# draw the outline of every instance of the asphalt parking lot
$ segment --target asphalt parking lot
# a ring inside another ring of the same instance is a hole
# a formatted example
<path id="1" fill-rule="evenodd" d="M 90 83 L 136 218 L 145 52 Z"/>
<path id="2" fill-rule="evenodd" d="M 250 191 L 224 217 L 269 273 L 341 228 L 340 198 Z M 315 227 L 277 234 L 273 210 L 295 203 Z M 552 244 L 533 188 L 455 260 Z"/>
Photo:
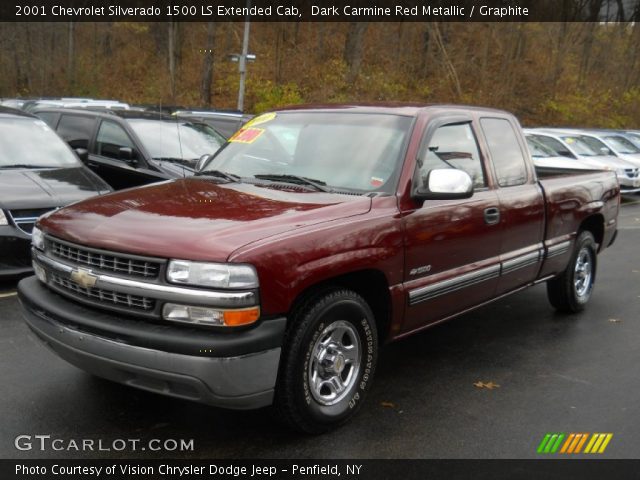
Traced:
<path id="1" fill-rule="evenodd" d="M 571 316 L 557 315 L 547 302 L 544 286 L 537 286 L 383 349 L 372 393 L 357 419 L 335 432 L 317 437 L 298 436 L 273 421 L 268 410 L 233 412 L 154 395 L 92 377 L 54 356 L 35 339 L 21 320 L 14 282 L 0 284 L 0 457 L 21 459 L 56 457 L 97 458 L 114 457 L 267 458 L 535 458 L 538 444 L 546 432 L 612 432 L 613 438 L 602 458 L 640 458 L 640 321 L 640 202 L 626 204 L 621 211 L 619 236 L 615 245 L 600 257 L 595 293 L 586 312 Z M 155 454 L 139 451 L 79 453 L 14 449 L 15 436 L 45 434 L 68 440 L 88 438 L 194 439 L 195 451 Z M 478 382 L 500 385 L 490 389 L 474 386 Z"/>

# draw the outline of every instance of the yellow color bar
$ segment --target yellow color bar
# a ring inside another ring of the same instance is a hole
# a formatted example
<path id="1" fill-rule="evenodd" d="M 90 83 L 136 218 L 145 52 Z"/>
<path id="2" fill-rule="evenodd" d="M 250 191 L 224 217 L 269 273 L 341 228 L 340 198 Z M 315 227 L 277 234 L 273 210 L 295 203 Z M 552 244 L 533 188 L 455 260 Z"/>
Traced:
<path id="1" fill-rule="evenodd" d="M 608 444 L 612 438 L 613 434 L 609 433 L 607 434 L 603 434 L 606 435 L 606 436 L 598 452 L 599 453 L 603 453 L 605 450 Z"/>
<path id="2" fill-rule="evenodd" d="M 597 438 L 595 443 L 592 448 L 591 453 L 596 453 L 601 445 L 602 441 L 605 439 L 606 435 L 604 434 L 598 434 L 598 438 Z"/>
<path id="3" fill-rule="evenodd" d="M 594 433 L 591 437 L 590 441 L 589 441 L 585 450 L 584 453 L 592 453 L 591 450 L 598 436 L 599 435 Z"/>

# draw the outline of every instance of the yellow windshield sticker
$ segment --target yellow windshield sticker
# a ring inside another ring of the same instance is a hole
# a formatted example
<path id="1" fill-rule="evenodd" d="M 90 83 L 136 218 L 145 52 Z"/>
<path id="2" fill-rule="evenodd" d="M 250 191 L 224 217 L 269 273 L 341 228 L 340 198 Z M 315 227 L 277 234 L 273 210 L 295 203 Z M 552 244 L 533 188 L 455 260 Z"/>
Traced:
<path id="1" fill-rule="evenodd" d="M 576 141 L 572 138 L 567 138 L 565 139 L 566 143 L 571 144 L 575 142 Z"/>
<path id="2" fill-rule="evenodd" d="M 236 132 L 233 136 L 229 138 L 229 142 L 241 143 L 250 144 L 256 140 L 264 133 L 265 129 L 255 128 L 242 128 Z"/>
<path id="3" fill-rule="evenodd" d="M 245 124 L 245 127 L 253 126 L 265 123 L 270 121 L 276 118 L 276 113 L 272 112 L 268 113 L 266 113 L 255 117 Z"/>

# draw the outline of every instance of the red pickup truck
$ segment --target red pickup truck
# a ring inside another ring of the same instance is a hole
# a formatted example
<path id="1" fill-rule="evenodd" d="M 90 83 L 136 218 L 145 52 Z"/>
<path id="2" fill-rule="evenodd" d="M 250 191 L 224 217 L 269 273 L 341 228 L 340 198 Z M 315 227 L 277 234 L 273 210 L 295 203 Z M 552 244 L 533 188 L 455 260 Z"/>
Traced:
<path id="1" fill-rule="evenodd" d="M 19 282 L 19 295 L 27 325 L 62 358 L 93 374 L 146 390 L 224 407 L 246 409 L 273 405 L 284 420 L 298 430 L 315 433 L 326 431 L 346 421 L 359 409 L 372 383 L 380 346 L 540 282 L 546 282 L 551 303 L 559 311 L 578 312 L 590 299 L 596 274 L 596 255 L 615 241 L 620 190 L 614 172 L 536 172 L 516 117 L 502 111 L 462 106 L 341 106 L 292 108 L 255 117 L 213 156 L 202 159 L 197 176 L 123 191 L 78 203 L 42 217 L 33 233 L 33 264 L 36 275 Z"/>

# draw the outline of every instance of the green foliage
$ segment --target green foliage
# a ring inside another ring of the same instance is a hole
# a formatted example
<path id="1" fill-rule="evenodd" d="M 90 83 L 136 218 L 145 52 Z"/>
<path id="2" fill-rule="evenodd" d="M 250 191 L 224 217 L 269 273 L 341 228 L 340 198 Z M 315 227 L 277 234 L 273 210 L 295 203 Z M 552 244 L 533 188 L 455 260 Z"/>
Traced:
<path id="1" fill-rule="evenodd" d="M 289 105 L 300 104 L 304 102 L 303 97 L 299 90 L 297 85 L 293 83 L 289 83 L 282 85 L 276 85 L 270 81 L 264 82 L 256 82 L 250 85 L 253 95 L 255 99 L 253 111 L 257 114 L 279 107 Z"/>

